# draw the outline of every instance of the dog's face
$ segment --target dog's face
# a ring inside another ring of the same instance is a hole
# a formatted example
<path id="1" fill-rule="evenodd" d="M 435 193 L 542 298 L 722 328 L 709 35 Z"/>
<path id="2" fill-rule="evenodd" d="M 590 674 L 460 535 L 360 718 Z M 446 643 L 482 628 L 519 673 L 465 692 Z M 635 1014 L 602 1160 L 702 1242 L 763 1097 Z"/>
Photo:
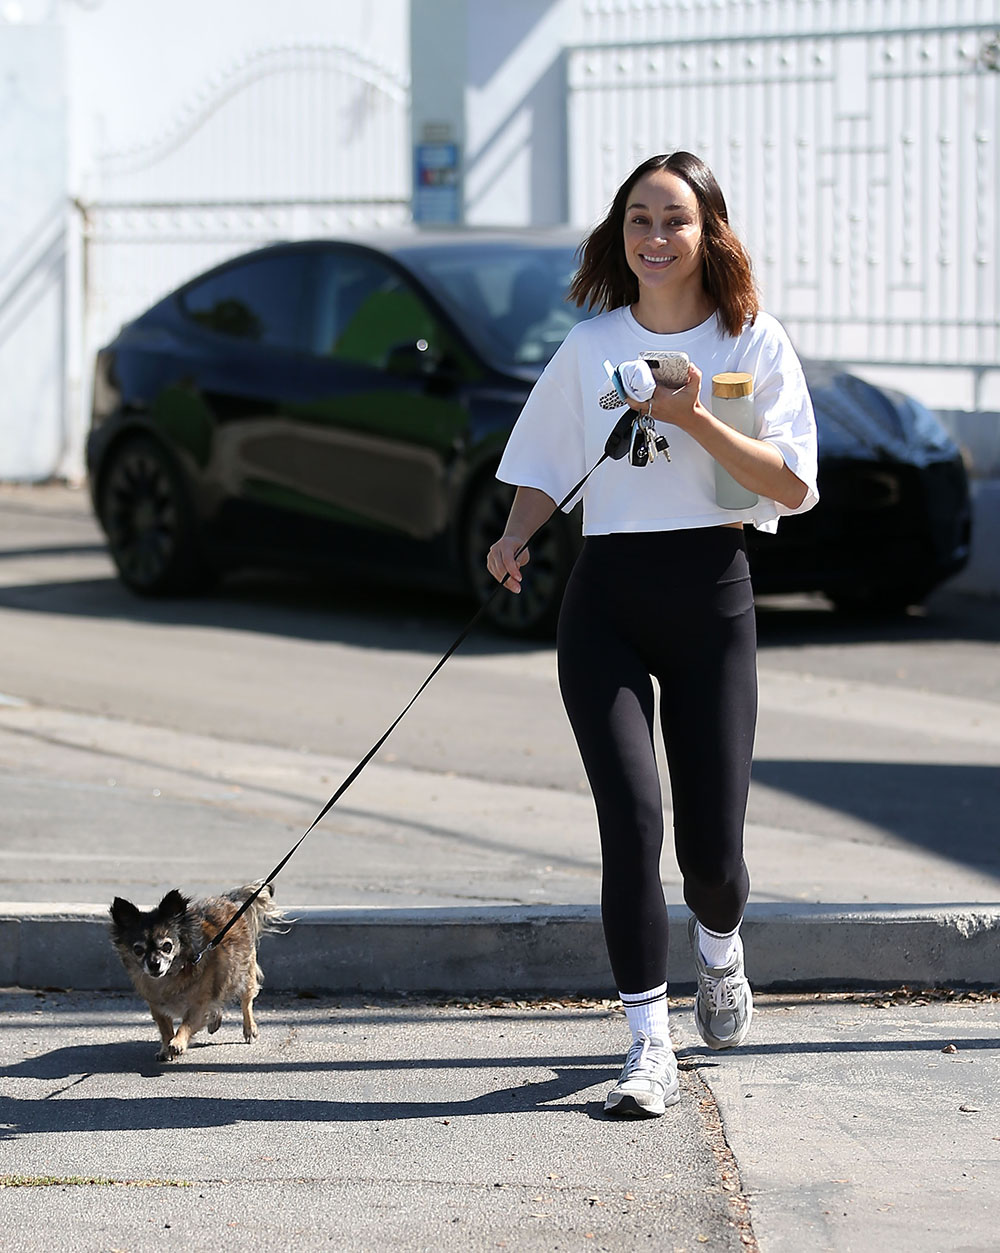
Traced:
<path id="1" fill-rule="evenodd" d="M 189 940 L 185 926 L 189 901 L 180 892 L 173 890 L 167 894 L 152 911 L 141 911 L 129 901 L 116 897 L 109 909 L 113 923 L 112 940 L 127 967 L 138 970 L 153 978 L 161 978 L 180 966 L 189 955 Z"/>

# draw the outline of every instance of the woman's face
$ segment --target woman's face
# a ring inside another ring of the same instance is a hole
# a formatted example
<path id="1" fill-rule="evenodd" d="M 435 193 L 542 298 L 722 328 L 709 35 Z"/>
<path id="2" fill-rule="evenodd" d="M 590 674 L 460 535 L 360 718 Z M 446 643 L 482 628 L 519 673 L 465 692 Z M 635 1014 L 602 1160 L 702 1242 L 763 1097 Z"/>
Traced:
<path id="1" fill-rule="evenodd" d="M 623 227 L 624 247 L 628 266 L 636 276 L 642 288 L 674 293 L 695 284 L 702 288 L 702 224 L 700 207 L 694 191 L 686 181 L 667 171 L 656 170 L 646 174 L 637 181 L 627 198 Z"/>

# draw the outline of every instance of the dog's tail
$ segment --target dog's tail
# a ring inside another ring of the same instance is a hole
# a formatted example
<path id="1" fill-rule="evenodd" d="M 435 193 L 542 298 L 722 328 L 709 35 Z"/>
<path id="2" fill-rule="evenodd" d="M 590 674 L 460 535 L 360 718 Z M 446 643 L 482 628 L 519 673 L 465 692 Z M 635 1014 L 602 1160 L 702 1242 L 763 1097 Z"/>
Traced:
<path id="1" fill-rule="evenodd" d="M 267 883 L 244 916 L 255 943 L 263 933 L 274 931 L 287 931 L 290 921 L 283 912 L 273 902 L 274 889 L 273 884 Z M 226 895 L 228 899 L 239 905 L 243 904 L 260 886 L 260 880 L 233 890 Z"/>

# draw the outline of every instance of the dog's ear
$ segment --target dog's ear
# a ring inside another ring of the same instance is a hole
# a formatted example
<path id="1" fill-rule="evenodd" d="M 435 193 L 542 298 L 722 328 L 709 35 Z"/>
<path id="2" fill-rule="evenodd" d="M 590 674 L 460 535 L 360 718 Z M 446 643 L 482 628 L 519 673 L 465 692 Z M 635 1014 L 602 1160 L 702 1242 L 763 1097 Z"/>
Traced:
<path id="1" fill-rule="evenodd" d="M 123 929 L 136 920 L 140 912 L 133 903 L 120 897 L 115 897 L 109 909 L 110 916 L 117 927 Z"/>
<path id="2" fill-rule="evenodd" d="M 157 907 L 156 913 L 163 918 L 181 918 L 187 911 L 190 900 L 175 888 L 164 896 Z"/>

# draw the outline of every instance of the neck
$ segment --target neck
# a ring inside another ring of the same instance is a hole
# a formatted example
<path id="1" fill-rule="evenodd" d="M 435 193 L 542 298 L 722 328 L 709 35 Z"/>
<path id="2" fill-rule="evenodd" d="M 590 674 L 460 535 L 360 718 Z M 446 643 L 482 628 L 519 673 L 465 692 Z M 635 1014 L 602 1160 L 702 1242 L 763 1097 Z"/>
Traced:
<path id="1" fill-rule="evenodd" d="M 674 334 L 689 330 L 703 323 L 716 309 L 716 304 L 701 286 L 687 293 L 662 293 L 640 288 L 638 300 L 631 306 L 631 312 L 642 327 L 655 334 Z"/>

